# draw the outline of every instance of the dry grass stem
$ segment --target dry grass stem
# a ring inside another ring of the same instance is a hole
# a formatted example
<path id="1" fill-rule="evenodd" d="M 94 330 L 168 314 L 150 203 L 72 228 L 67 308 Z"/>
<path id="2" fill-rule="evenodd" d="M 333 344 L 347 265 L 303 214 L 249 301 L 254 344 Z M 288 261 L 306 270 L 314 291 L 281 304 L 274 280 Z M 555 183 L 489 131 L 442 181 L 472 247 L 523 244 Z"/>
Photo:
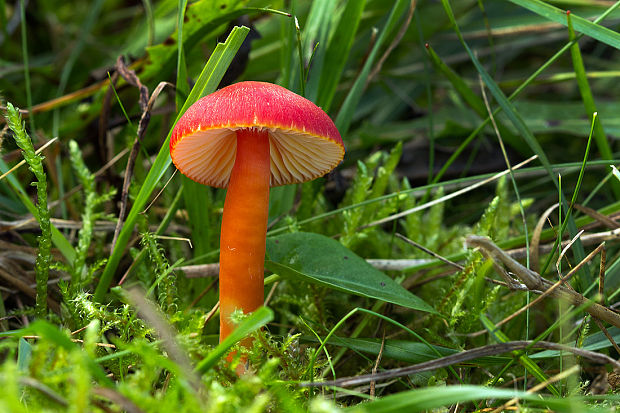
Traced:
<path id="1" fill-rule="evenodd" d="M 362 229 L 380 225 L 429 208 L 434 205 L 442 203 L 450 199 L 457 197 L 494 181 L 510 173 L 509 169 L 496 174 L 488 178 L 479 181 L 471 185 L 421 205 L 415 207 L 389 216 L 384 218 L 359 227 L 359 229 Z M 513 167 L 512 170 L 518 169 L 526 165 L 538 157 L 534 155 Z"/>
<path id="2" fill-rule="evenodd" d="M 183 372 L 185 377 L 190 381 L 195 389 L 199 388 L 200 379 L 194 373 L 191 361 L 187 355 L 186 351 L 180 347 L 176 340 L 176 332 L 157 306 L 147 299 L 142 292 L 137 289 L 129 289 L 126 293 L 129 300 L 148 324 L 156 331 L 162 341 L 162 345 L 168 353 L 169 357 L 177 363 Z"/>
<path id="3" fill-rule="evenodd" d="M 6 172 L 4 174 L 0 175 L 0 181 L 5 178 L 16 170 L 18 169 L 25 164 L 27 160 L 23 159 L 13 167 Z M 35 154 L 39 154 L 43 151 L 53 143 L 57 141 L 58 139 L 56 136 L 48 141 L 38 149 L 35 152 Z"/>
<path id="4" fill-rule="evenodd" d="M 573 374 L 579 373 L 579 366 L 576 365 L 552 377 L 545 381 L 538 384 L 527 390 L 527 393 L 534 393 L 545 388 L 548 385 L 557 382 L 566 378 Z M 498 413 L 505 410 L 508 407 L 513 405 L 518 402 L 518 398 L 513 398 L 501 406 L 491 412 L 492 413 Z"/>
<path id="5" fill-rule="evenodd" d="M 400 239 L 413 246 L 441 261 L 461 271 L 465 268 L 462 265 L 455 263 L 440 255 L 430 250 L 416 242 L 410 239 L 399 233 L 396 233 L 395 236 Z"/>
<path id="6" fill-rule="evenodd" d="M 385 329 L 384 329 L 382 337 L 381 346 L 374 365 L 372 370 L 372 374 L 375 375 L 377 372 L 380 363 L 382 358 L 385 345 L 386 334 L 385 333 Z M 369 396 L 370 395 L 371 397 L 375 397 L 375 389 L 376 383 L 374 380 L 370 382 Z"/>
<path id="7" fill-rule="evenodd" d="M 564 281 L 568 279 L 583 265 L 590 260 L 598 252 L 598 248 L 590 254 L 564 277 L 554 284 L 543 278 L 539 274 L 528 269 L 512 258 L 491 241 L 490 238 L 472 235 L 467 237 L 466 244 L 471 248 L 478 248 L 487 258 L 492 260 L 495 268 L 505 278 L 512 279 L 508 272 L 516 277 L 533 292 L 544 294 L 545 292 L 552 297 L 566 300 L 576 306 L 586 306 L 585 310 L 593 316 L 620 328 L 620 315 L 612 310 L 593 301 L 573 290 L 561 285 Z"/>
<path id="8" fill-rule="evenodd" d="M 571 347 L 551 342 L 539 341 L 540 342 L 528 341 L 511 341 L 513 342 L 498 343 L 467 350 L 433 360 L 409 366 L 387 370 L 376 374 L 369 374 L 342 378 L 334 380 L 322 382 L 304 382 L 300 383 L 300 387 L 334 386 L 346 387 L 355 386 L 373 381 L 384 380 L 407 376 L 411 374 L 433 370 L 461 363 L 481 357 L 501 354 L 519 350 L 532 349 L 536 348 L 569 352 L 597 363 L 606 364 L 610 364 L 615 367 L 620 367 L 620 362 L 606 355 L 579 348 Z"/>
<path id="9" fill-rule="evenodd" d="M 542 214 L 538 220 L 533 232 L 530 247 L 530 259 L 531 267 L 533 271 L 538 272 L 540 268 L 540 255 L 541 251 L 540 244 L 542 232 L 545 224 L 554 210 L 558 208 L 558 204 L 554 204 L 545 210 Z"/>

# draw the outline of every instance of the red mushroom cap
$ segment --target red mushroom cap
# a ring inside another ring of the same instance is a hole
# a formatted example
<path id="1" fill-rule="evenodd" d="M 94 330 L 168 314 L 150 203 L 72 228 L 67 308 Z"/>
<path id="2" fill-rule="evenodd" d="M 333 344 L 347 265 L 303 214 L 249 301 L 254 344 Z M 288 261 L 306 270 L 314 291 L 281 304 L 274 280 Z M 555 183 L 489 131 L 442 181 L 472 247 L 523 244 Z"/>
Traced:
<path id="1" fill-rule="evenodd" d="M 278 85 L 262 82 L 247 81 L 231 85 L 204 97 L 191 106 L 176 124 L 170 140 L 170 152 L 173 162 L 180 171 L 194 181 L 216 187 L 227 187 L 235 160 L 236 146 L 236 130 L 243 128 L 255 128 L 269 131 L 271 163 L 270 185 L 275 186 L 308 181 L 319 177 L 327 173 L 340 163 L 344 155 L 344 146 L 338 130 L 327 114 L 312 102 Z"/>

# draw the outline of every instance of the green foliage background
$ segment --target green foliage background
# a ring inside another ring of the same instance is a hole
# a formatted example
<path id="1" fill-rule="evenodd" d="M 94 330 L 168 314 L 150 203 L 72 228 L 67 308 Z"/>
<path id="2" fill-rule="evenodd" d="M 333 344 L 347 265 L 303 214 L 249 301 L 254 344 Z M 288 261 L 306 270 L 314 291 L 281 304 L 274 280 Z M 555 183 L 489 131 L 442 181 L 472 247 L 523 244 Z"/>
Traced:
<path id="1" fill-rule="evenodd" d="M 593 320 L 584 310 L 550 298 L 502 325 L 494 325 L 535 299 L 536 293 L 507 289 L 490 260 L 462 245 L 467 234 L 486 235 L 504 249 L 518 249 L 518 260 L 553 281 L 578 263 L 605 238 L 607 263 L 599 270 L 598 257 L 585 264 L 570 281 L 576 291 L 616 309 L 620 288 L 617 237 L 620 185 L 609 166 L 618 163 L 618 97 L 619 2 L 515 0 L 282 0 L 0 1 L 0 93 L 3 116 L 0 140 L 0 171 L 2 175 L 24 158 L 30 169 L 18 166 L 0 181 L 0 411 L 214 411 L 449 411 L 479 411 L 519 397 L 519 409 L 531 411 L 613 411 L 620 399 L 613 384 L 613 366 L 555 351 L 504 352 L 356 388 L 302 385 L 436 360 L 468 350 L 515 340 L 544 340 L 598 352 L 617 360 L 620 328 Z M 334 173 L 309 183 L 271 189 L 265 290 L 268 305 L 244 318 L 230 339 L 217 343 L 217 279 L 197 276 L 190 265 L 217 263 L 223 191 L 203 187 L 174 172 L 167 144 L 174 121 L 196 100 L 229 82 L 257 80 L 277 83 L 316 102 L 335 120 L 347 148 L 346 158 Z M 583 230 L 588 231 L 556 265 L 557 253 L 532 254 L 529 247 L 536 239 L 549 248 Z M 460 270 L 410 245 L 403 237 L 461 265 Z M 128 162 L 127 210 L 116 234 Z M 250 372 L 238 378 L 234 371 L 242 353 L 249 360 Z M 508 169 L 509 173 L 473 190 L 472 184 Z M 551 205 L 557 206 L 543 230 L 535 226 Z M 253 333 L 253 349 L 238 348 L 236 342 Z M 511 167 L 533 155 L 537 158 L 518 170 Z M 543 382 L 535 396 L 524 391 Z M 235 348 L 232 364 L 223 357 Z M 41 153 L 34 151 L 56 137 Z"/>

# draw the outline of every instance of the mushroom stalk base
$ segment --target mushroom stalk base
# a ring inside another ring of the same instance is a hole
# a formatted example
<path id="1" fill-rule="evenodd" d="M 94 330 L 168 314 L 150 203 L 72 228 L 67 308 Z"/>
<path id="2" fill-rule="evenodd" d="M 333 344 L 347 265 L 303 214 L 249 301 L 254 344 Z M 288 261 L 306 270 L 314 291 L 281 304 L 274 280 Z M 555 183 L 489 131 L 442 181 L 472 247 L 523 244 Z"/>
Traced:
<path id="1" fill-rule="evenodd" d="M 263 304 L 264 296 L 264 262 L 269 200 L 270 176 L 270 149 L 268 132 L 255 129 L 239 129 L 237 133 L 237 143 L 236 156 L 228 188 L 224 206 L 220 243 L 220 270 L 219 275 L 220 297 L 220 341 L 227 337 L 235 327 L 229 316 L 237 309 L 247 313 L 255 310 Z"/>

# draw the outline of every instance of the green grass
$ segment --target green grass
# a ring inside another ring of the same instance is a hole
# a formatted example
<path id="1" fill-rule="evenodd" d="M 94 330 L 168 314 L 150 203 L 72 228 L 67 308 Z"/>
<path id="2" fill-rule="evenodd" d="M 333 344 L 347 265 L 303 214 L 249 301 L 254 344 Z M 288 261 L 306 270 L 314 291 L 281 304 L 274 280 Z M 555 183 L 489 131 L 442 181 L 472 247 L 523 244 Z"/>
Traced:
<path id="1" fill-rule="evenodd" d="M 364 411 L 479 411 L 516 406 L 517 411 L 608 412 L 618 407 L 620 392 L 606 383 L 617 367 L 620 326 L 594 320 L 586 308 L 547 298 L 507 322 L 499 323 L 538 297 L 538 292 L 507 289 L 494 262 L 463 246 L 466 235 L 484 235 L 554 283 L 605 240 L 605 253 L 582 266 L 568 282 L 575 291 L 617 310 L 620 287 L 620 255 L 614 221 L 620 209 L 618 173 L 620 126 L 617 120 L 620 2 L 513 0 L 396 0 L 223 0 L 115 2 L 49 2 L 0 1 L 0 175 L 0 240 L 0 411 L 287 412 Z M 199 98 L 216 90 L 228 70 L 238 80 L 268 81 L 302 94 L 323 108 L 339 127 L 348 152 L 334 174 L 304 184 L 275 188 L 271 191 L 265 286 L 266 305 L 247 317 L 239 314 L 237 331 L 219 344 L 217 277 L 189 277 L 188 265 L 217 263 L 224 191 L 201 186 L 175 172 L 168 149 L 173 124 Z M 113 246 L 126 167 L 143 114 L 137 89 L 113 74 L 120 54 L 151 94 L 161 82 L 168 82 L 151 107 L 132 171 L 126 211 Z M 391 378 L 349 387 L 347 381 L 377 371 Z M 557 263 L 559 252 L 580 230 L 586 230 Z M 457 267 L 412 246 L 406 239 L 456 263 Z M 509 342 L 533 340 L 525 350 L 510 350 Z M 578 349 L 538 347 L 547 341 Z M 367 259 L 384 259 L 385 269 L 371 266 Z M 479 351 L 477 358 L 458 359 L 466 351 Z M 239 363 L 247 363 L 247 373 L 238 377 Z M 434 366 L 410 373 L 419 362 Z M 236 344 L 250 334 L 251 347 Z M 532 254 L 531 245 L 542 245 L 542 254 Z M 558 205 L 547 222 L 544 211 Z"/>

